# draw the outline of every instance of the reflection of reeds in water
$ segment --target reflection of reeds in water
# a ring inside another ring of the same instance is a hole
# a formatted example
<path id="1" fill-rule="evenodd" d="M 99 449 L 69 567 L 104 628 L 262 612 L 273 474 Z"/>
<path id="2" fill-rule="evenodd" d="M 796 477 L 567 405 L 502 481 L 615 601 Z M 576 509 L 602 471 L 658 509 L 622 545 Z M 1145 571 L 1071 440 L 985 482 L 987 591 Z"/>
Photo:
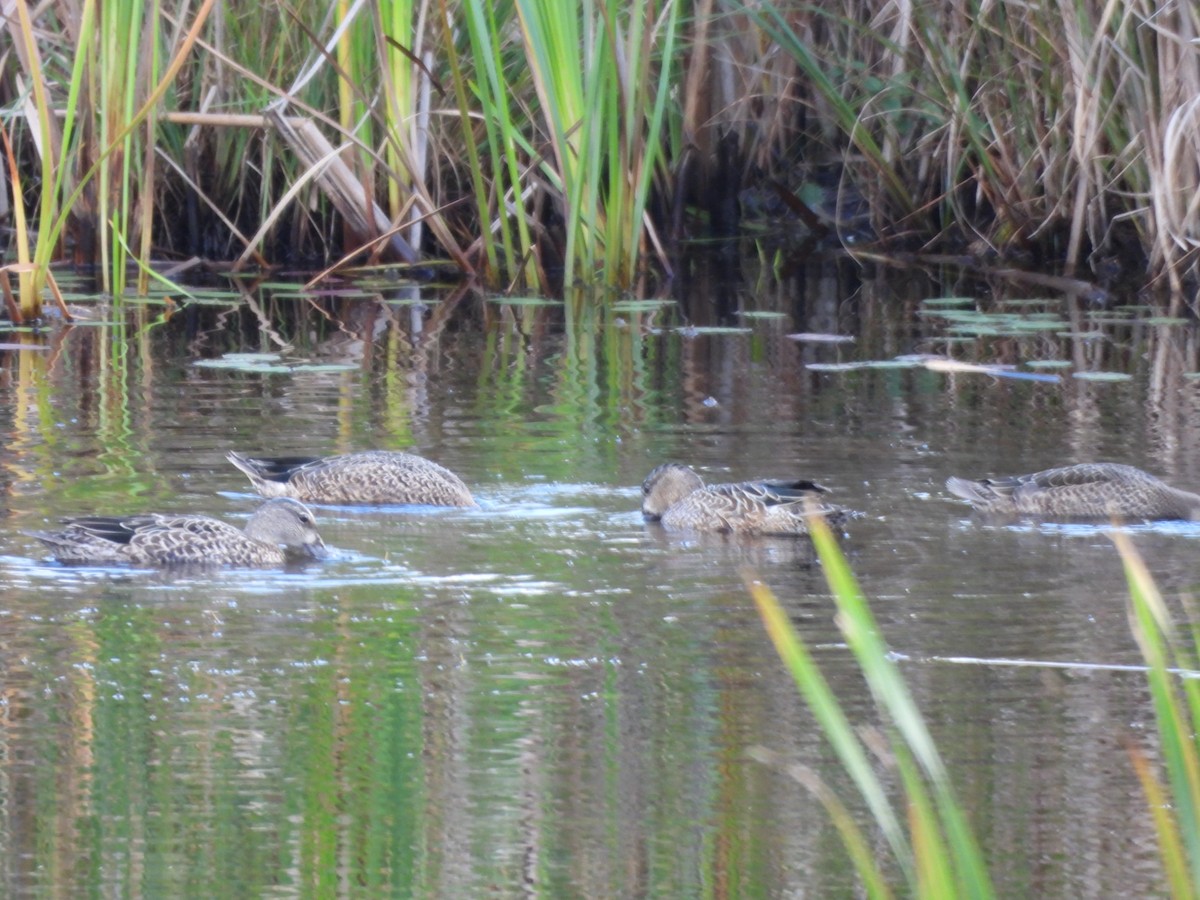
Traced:
<path id="1" fill-rule="evenodd" d="M 28 349 L 4 352 L 6 357 L 11 352 L 15 357 L 15 384 L 12 390 L 16 401 L 8 414 L 12 417 L 7 429 L 12 437 L 7 443 L 3 457 L 8 474 L 5 480 L 7 490 L 9 482 L 15 488 L 28 488 L 35 484 L 44 484 L 55 468 L 51 449 L 44 437 L 55 432 L 55 407 L 52 400 L 53 390 L 48 373 L 61 345 L 60 340 L 55 342 L 55 353 L 44 352 L 32 335 L 20 335 L 21 342 L 30 344 Z"/>
<path id="2" fill-rule="evenodd" d="M 567 335 L 555 329 L 547 311 L 540 311 L 541 321 L 526 335 L 512 324 L 490 327 L 484 340 L 475 412 L 482 424 L 477 440 L 496 440 L 497 453 L 512 453 L 511 435 L 505 433 L 520 418 L 525 449 L 552 451 L 542 464 L 573 470 L 580 461 L 569 457 L 577 452 L 601 454 L 606 471 L 619 449 L 605 437 L 650 425 L 659 405 L 649 400 L 647 355 L 656 352 L 657 341 L 648 338 L 639 326 L 642 313 L 629 313 L 620 324 L 609 316 Z M 523 463 L 514 457 L 510 462 L 519 470 Z M 564 448 L 572 448 L 565 458 Z"/>
<path id="3" fill-rule="evenodd" d="M 130 370 L 132 356 L 127 326 L 124 316 L 120 316 L 117 321 L 102 337 L 100 344 L 98 415 L 96 438 L 99 448 L 99 458 L 105 467 L 107 476 L 132 478 L 145 469 L 145 460 L 138 459 L 133 421 Z M 143 414 L 150 398 L 146 396 L 137 404 Z M 144 349 L 135 345 L 136 350 Z"/>

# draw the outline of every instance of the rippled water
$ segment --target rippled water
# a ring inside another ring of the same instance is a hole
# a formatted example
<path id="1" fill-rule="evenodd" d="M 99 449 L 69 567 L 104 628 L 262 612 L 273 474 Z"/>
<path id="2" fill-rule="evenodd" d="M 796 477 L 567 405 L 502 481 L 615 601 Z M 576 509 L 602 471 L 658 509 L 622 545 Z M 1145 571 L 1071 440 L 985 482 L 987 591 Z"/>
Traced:
<path id="1" fill-rule="evenodd" d="M 452 311 L 431 292 L 419 307 L 364 299 L 301 304 L 263 294 L 255 307 L 186 308 L 163 321 L 154 307 L 29 338 L 29 350 L 0 350 L 0 894 L 542 896 L 852 895 L 853 880 L 823 808 L 783 773 L 746 757 L 758 745 L 808 765 L 836 786 L 845 782 L 769 644 L 742 584 L 753 569 L 781 596 L 858 724 L 879 720 L 842 648 L 822 574 L 805 542 L 668 535 L 640 520 L 638 486 L 652 465 L 669 458 L 696 464 L 711 481 L 786 475 L 815 478 L 862 515 L 843 544 L 951 768 L 1004 896 L 1138 896 L 1157 889 L 1153 833 L 1122 742 L 1132 740 L 1155 752 L 1139 653 L 1129 634 L 1122 569 L 1102 527 L 986 524 L 945 495 L 945 476 L 1030 471 L 1062 462 L 1108 459 L 1142 465 L 1189 489 L 1200 488 L 1195 333 L 1189 325 L 1131 325 L 1060 298 L 1043 302 L 1086 328 L 962 339 L 919 301 L 964 289 L 825 269 L 721 298 L 690 292 L 681 307 L 629 312 L 567 340 L 557 311 L 461 299 Z M 290 570 L 169 572 L 58 566 L 25 534 L 72 513 L 196 510 L 243 522 L 257 501 L 224 452 L 330 453 L 375 447 L 410 448 L 457 471 L 477 492 L 476 510 L 317 508 L 332 559 Z M 948 352 L 975 362 L 1066 361 L 1057 383 L 905 368 L 828 368 L 829 364 Z M 1173 523 L 1134 529 L 1136 542 L 1168 592 L 1193 589 L 1200 525 Z M 232 353 L 268 353 L 263 370 L 205 365 Z M 797 342 L 795 332 L 852 334 L 856 343 Z M 1076 371 L 1123 372 L 1130 380 L 1088 382 Z"/>

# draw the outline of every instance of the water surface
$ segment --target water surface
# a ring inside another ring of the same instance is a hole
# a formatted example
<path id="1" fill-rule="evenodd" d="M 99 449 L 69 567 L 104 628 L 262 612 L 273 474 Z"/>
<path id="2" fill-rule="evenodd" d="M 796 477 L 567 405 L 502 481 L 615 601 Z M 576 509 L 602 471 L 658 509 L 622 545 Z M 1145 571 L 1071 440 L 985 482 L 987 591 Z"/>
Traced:
<path id="1" fill-rule="evenodd" d="M 975 293 L 981 308 L 1024 299 L 1060 323 L 1015 334 L 962 335 L 921 301 L 964 291 L 964 286 L 824 266 L 713 297 L 700 284 L 658 311 L 631 309 L 566 338 L 559 311 L 461 299 L 449 310 L 438 293 L 304 304 L 262 292 L 254 305 L 98 312 L 103 322 L 58 327 L 0 355 L 0 867 L 0 893 L 171 896 L 854 896 L 854 884 L 823 808 L 785 773 L 747 758 L 748 748 L 765 746 L 844 788 L 845 781 L 769 645 L 742 582 L 754 570 L 780 595 L 857 724 L 880 721 L 840 643 L 823 577 L 805 541 L 669 535 L 639 517 L 639 482 L 661 460 L 688 461 L 714 481 L 766 476 L 815 478 L 863 516 L 851 522 L 843 545 L 947 758 L 1004 896 L 1139 896 L 1158 889 L 1152 827 L 1122 745 L 1131 739 L 1153 754 L 1152 717 L 1128 626 L 1122 570 L 1103 527 L 983 523 L 944 492 L 945 477 L 1022 471 L 1103 458 L 1143 466 L 1186 488 L 1199 489 L 1196 335 L 1190 325 L 1148 325 L 1071 298 Z M 373 447 L 411 449 L 457 471 L 477 492 L 476 510 L 316 508 L 332 559 L 288 570 L 168 572 L 57 566 L 26 533 L 76 513 L 196 510 L 243 522 L 257 501 L 225 451 L 329 454 Z M 1175 523 L 1132 529 L 1152 571 L 1170 593 L 1194 588 L 1200 526 Z M 838 365 L 929 353 L 1060 376 L 1050 382 L 931 370 L 922 365 L 857 368 Z M 853 336 L 853 344 L 789 338 L 797 333 Z M 1120 372 L 1127 380 L 1086 381 L 1075 374 Z"/>

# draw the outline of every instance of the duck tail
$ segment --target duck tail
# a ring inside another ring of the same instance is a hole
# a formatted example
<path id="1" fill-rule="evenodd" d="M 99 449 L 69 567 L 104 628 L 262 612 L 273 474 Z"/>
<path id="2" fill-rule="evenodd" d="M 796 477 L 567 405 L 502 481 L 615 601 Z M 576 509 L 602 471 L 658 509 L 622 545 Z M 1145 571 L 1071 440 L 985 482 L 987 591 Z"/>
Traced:
<path id="1" fill-rule="evenodd" d="M 975 504 L 985 504 L 991 502 L 994 498 L 985 483 L 951 476 L 946 482 L 946 487 L 949 492 L 960 498 Z"/>
<path id="2" fill-rule="evenodd" d="M 282 485 L 271 478 L 270 461 L 257 459 L 232 450 L 226 454 L 226 459 L 247 476 L 258 493 L 263 496 L 269 498 L 286 495 Z"/>

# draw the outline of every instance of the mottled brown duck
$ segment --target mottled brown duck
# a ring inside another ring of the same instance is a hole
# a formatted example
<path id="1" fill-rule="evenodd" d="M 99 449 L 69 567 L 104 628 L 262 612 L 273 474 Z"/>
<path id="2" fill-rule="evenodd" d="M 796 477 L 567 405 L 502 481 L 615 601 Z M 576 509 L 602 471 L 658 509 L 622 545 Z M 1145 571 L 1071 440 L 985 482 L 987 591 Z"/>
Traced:
<path id="1" fill-rule="evenodd" d="M 833 526 L 838 527 L 850 516 L 846 509 L 825 502 L 827 489 L 811 481 L 751 481 L 706 486 L 700 476 L 690 467 L 674 463 L 667 463 L 654 468 L 642 484 L 642 512 L 647 519 L 660 522 L 667 529 L 716 532 L 750 535 L 807 535 L 809 516 L 816 512 L 824 516 Z"/>
<path id="2" fill-rule="evenodd" d="M 296 557 L 319 557 L 326 551 L 311 512 L 299 501 L 283 498 L 267 501 L 253 514 L 242 529 L 208 516 L 187 514 L 144 514 L 125 517 L 91 516 L 67 519 L 62 531 L 29 533 L 45 543 L 58 561 L 75 564 L 120 564 L 142 566 L 201 565 L 260 566 L 280 565 Z"/>
<path id="3" fill-rule="evenodd" d="M 246 474 L 259 494 L 265 497 L 291 497 L 302 501 L 332 504 L 412 504 L 457 507 L 472 507 L 476 505 L 470 491 L 459 477 L 444 467 L 418 456 L 404 452 L 376 450 L 326 457 L 253 457 L 232 451 L 227 454 L 229 461 Z"/>
<path id="4" fill-rule="evenodd" d="M 979 511 L 994 515 L 1086 520 L 1126 519 L 1139 520 L 1200 519 L 1200 495 L 1173 488 L 1153 475 L 1131 466 L 1111 463 L 1088 463 L 1049 469 L 1031 474 L 970 480 L 954 477 L 947 479 L 946 486 L 951 493 L 970 502 Z"/>

